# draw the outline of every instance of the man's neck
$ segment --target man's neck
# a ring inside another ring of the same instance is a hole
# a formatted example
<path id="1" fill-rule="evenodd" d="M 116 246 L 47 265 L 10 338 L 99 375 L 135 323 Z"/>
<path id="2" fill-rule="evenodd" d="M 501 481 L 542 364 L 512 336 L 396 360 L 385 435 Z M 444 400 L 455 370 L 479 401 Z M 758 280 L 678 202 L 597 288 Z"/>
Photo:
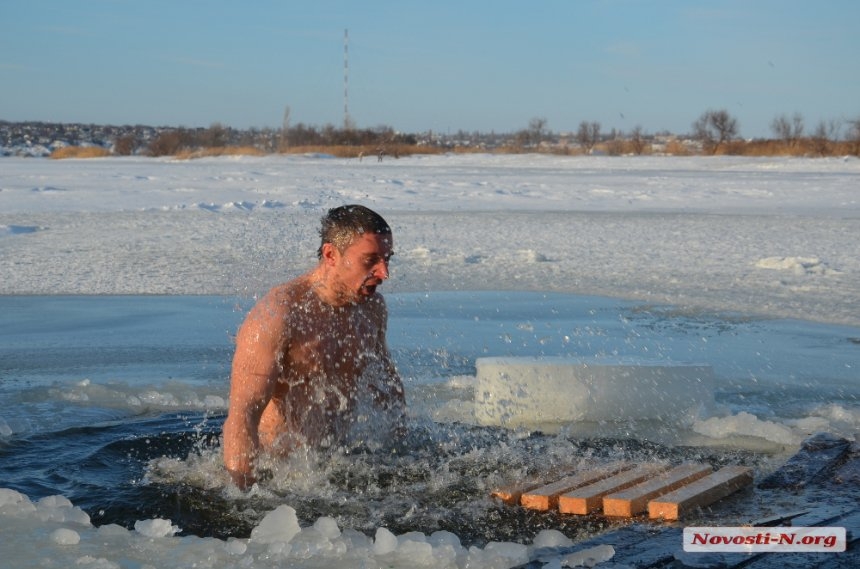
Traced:
<path id="1" fill-rule="evenodd" d="M 337 289 L 323 266 L 319 266 L 307 274 L 310 290 L 317 296 L 322 303 L 337 308 L 346 306 L 351 304 Z"/>

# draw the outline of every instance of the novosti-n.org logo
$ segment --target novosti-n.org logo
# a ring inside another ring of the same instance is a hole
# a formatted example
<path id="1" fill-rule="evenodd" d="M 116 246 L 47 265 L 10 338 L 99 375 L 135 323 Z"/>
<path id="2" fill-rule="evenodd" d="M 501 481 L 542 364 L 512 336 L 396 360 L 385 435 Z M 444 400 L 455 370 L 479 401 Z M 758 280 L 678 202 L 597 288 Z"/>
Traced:
<path id="1" fill-rule="evenodd" d="M 689 552 L 844 552 L 846 548 L 846 529 L 842 527 L 688 527 L 683 529 L 683 550 Z"/>

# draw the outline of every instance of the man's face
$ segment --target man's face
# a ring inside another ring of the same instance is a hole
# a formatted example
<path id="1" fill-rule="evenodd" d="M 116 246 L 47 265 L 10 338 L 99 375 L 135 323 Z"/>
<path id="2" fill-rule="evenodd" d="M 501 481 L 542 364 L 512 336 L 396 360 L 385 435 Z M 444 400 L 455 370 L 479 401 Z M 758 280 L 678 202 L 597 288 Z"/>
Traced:
<path id="1" fill-rule="evenodd" d="M 389 277 L 388 265 L 393 252 L 393 242 L 391 234 L 384 234 L 364 233 L 354 239 L 352 243 L 341 253 L 335 250 L 336 258 L 334 275 L 336 288 L 343 301 L 350 302 L 365 302 L 374 295 L 378 286 Z"/>

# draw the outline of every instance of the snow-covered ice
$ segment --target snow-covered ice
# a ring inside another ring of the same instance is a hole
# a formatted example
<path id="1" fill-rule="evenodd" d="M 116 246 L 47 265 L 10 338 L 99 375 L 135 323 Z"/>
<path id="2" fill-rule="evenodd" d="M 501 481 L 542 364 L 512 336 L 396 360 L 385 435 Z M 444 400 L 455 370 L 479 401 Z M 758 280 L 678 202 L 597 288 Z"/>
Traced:
<path id="1" fill-rule="evenodd" d="M 553 291 L 621 297 L 691 307 L 857 325 L 860 319 L 856 301 L 860 292 L 860 160 L 852 157 L 837 159 L 711 157 L 581 157 L 461 155 L 411 157 L 377 163 L 312 155 L 203 159 L 191 161 L 133 158 L 52 161 L 5 157 L 0 165 L 0 294 L 257 294 L 282 279 L 301 273 L 314 261 L 318 221 L 325 208 L 359 201 L 380 211 L 394 225 L 397 252 L 387 292 L 499 289 Z"/>

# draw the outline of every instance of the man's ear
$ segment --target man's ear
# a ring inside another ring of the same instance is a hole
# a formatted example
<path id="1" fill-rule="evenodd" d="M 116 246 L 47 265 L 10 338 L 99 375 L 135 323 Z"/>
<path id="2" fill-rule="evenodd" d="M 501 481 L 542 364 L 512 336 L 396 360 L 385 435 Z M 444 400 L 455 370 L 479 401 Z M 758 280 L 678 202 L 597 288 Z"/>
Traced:
<path id="1" fill-rule="evenodd" d="M 339 258 L 340 254 L 339 250 L 331 243 L 324 243 L 321 248 L 322 254 L 321 260 L 325 265 L 330 266 L 334 266 L 337 262 Z"/>

